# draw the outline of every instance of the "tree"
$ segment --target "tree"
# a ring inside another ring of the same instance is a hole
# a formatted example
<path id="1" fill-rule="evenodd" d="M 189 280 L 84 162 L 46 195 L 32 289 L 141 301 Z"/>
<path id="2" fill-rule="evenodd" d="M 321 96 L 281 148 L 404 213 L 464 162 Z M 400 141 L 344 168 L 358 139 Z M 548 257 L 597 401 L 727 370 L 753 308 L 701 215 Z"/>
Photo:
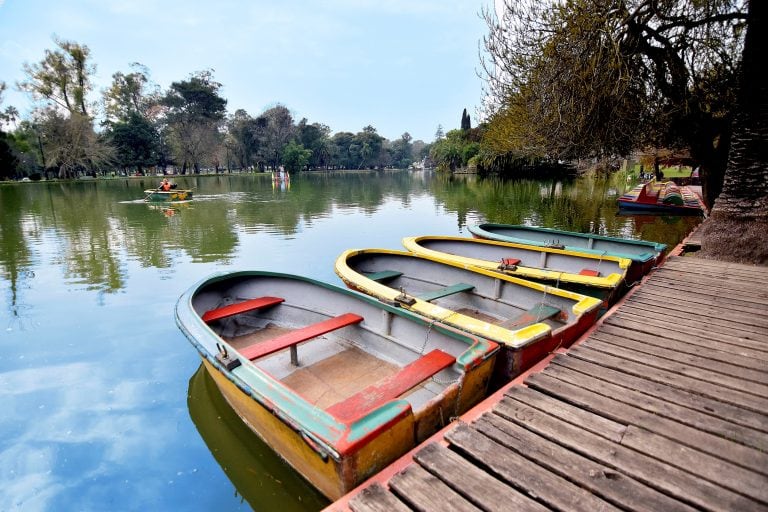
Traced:
<path id="1" fill-rule="evenodd" d="M 467 131 L 471 129 L 471 124 L 470 117 L 467 112 L 465 107 L 462 113 L 462 116 L 461 123 L 460 127 L 462 131 Z"/>
<path id="2" fill-rule="evenodd" d="M 740 85 L 731 148 L 722 192 L 715 202 L 710 218 L 705 222 L 702 232 L 702 255 L 713 258 L 764 264 L 768 263 L 768 86 L 761 76 L 760 68 L 762 52 L 768 42 L 768 3 L 752 1 L 749 7 L 748 25 L 740 71 Z"/>
<path id="3" fill-rule="evenodd" d="M 315 167 L 321 167 L 326 166 L 330 155 L 330 141 L 329 136 L 330 132 L 330 128 L 326 125 L 318 123 L 308 124 L 307 119 L 302 119 L 299 123 L 297 129 L 298 140 L 304 147 L 311 151 L 310 166 Z"/>
<path id="4" fill-rule="evenodd" d="M 671 0 L 665 3 L 654 0 L 573 0 L 556 7 L 546 0 L 504 1 L 498 16 L 490 8 L 483 11 L 490 33 L 483 39 L 488 58 L 483 62 L 490 122 L 489 135 L 494 152 L 522 151 L 555 158 L 574 158 L 627 153 L 645 145 L 688 148 L 708 179 L 704 190 L 710 200 L 716 198 L 727 152 L 734 94 L 737 58 L 742 42 L 745 0 Z"/>
<path id="5" fill-rule="evenodd" d="M 152 112 L 160 101 L 159 87 L 150 81 L 148 69 L 139 63 L 132 63 L 130 67 L 135 71 L 127 74 L 120 72 L 113 74 L 111 87 L 104 92 L 103 97 L 104 109 L 107 120 L 111 122 L 120 121 L 127 121 L 133 114 L 138 114 L 148 120 L 152 118 Z"/>
<path id="6" fill-rule="evenodd" d="M 137 112 L 131 112 L 125 121 L 113 123 L 107 132 L 107 138 L 115 150 L 115 156 L 117 161 L 126 168 L 135 168 L 140 172 L 146 167 L 158 164 L 159 135 L 153 125 Z"/>
<path id="7" fill-rule="evenodd" d="M 407 168 L 412 164 L 413 160 L 412 143 L 411 145 L 412 136 L 407 132 L 402 134 L 401 138 L 391 143 L 392 161 L 393 165 L 399 168 Z"/>
<path id="8" fill-rule="evenodd" d="M 19 160 L 13 151 L 7 134 L 0 129 L 0 180 L 15 177 L 19 163 Z"/>
<path id="9" fill-rule="evenodd" d="M 182 173 L 185 173 L 188 166 L 193 166 L 196 173 L 200 171 L 201 162 L 207 157 L 212 162 L 216 160 L 217 147 L 222 138 L 219 129 L 225 115 L 227 101 L 219 95 L 221 84 L 213 80 L 212 72 L 207 70 L 192 74 L 188 80 L 172 83 L 167 93 L 162 99 L 162 103 L 167 109 L 166 118 L 176 159 L 182 163 Z"/>
<path id="10" fill-rule="evenodd" d="M 297 172 L 305 168 L 309 162 L 312 155 L 312 151 L 304 148 L 304 146 L 293 141 L 290 141 L 284 148 L 282 158 L 286 169 L 290 172 Z"/>
<path id="11" fill-rule="evenodd" d="M 444 138 L 444 133 L 443 128 L 441 124 L 438 124 L 435 135 L 435 141 L 438 141 Z"/>
<path id="12" fill-rule="evenodd" d="M 292 116 L 288 108 L 279 104 L 267 110 L 262 115 L 266 121 L 266 126 L 264 132 L 264 137 L 262 147 L 264 158 L 275 169 L 279 164 L 283 149 L 294 136 L 296 130 Z"/>
<path id="13" fill-rule="evenodd" d="M 30 93 L 36 99 L 45 99 L 71 113 L 88 117 L 87 94 L 92 90 L 91 77 L 95 72 L 95 66 L 88 63 L 90 52 L 88 47 L 74 42 L 62 40 L 54 37 L 54 41 L 60 50 L 46 50 L 43 60 L 35 64 L 24 63 L 23 69 L 27 77 L 25 81 L 19 83 L 18 87 L 23 91 Z"/>

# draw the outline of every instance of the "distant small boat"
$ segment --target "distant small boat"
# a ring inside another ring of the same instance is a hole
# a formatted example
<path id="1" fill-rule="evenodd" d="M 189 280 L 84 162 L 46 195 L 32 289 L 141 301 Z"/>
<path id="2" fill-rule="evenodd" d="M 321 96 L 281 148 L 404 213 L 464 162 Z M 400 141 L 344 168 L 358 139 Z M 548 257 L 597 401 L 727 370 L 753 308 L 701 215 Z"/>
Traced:
<path id="1" fill-rule="evenodd" d="M 608 255 L 595 255 L 572 251 L 531 245 L 451 236 L 421 236 L 404 238 L 402 242 L 406 249 L 412 252 L 445 262 L 486 269 L 522 278 L 544 282 L 601 298 L 609 304 L 619 297 L 625 282 L 626 274 L 631 265 L 631 260 Z"/>
<path id="2" fill-rule="evenodd" d="M 433 258 L 408 252 L 383 249 L 346 250 L 336 260 L 335 271 L 349 287 L 418 314 L 501 344 L 503 349 L 497 359 L 494 384 L 502 384 L 517 376 L 559 346 L 567 347 L 596 320 L 602 302 L 595 298 L 478 268 L 470 269 L 456 263 L 443 263 Z"/>
<path id="3" fill-rule="evenodd" d="M 193 192 L 191 189 L 173 189 L 169 191 L 155 190 L 151 189 L 144 191 L 145 195 L 144 201 L 155 202 L 171 202 L 192 200 Z"/>
<path id="4" fill-rule="evenodd" d="M 328 498 L 338 499 L 481 400 L 486 394 L 499 345 L 346 289 L 294 275 L 252 271 L 214 274 L 197 284 L 181 296 L 176 306 L 176 323 L 198 351 L 208 372 L 232 408 L 256 434 Z"/>
<path id="5" fill-rule="evenodd" d="M 661 263 L 664 257 L 666 248 L 665 244 L 642 240 L 635 240 L 533 226 L 504 224 L 485 223 L 468 227 L 469 231 L 477 238 L 504 242 L 525 244 L 567 250 L 575 252 L 592 254 L 597 256 L 608 255 L 633 260 L 626 278 L 628 283 L 634 283 L 653 268 Z"/>
<path id="6" fill-rule="evenodd" d="M 701 198 L 687 186 L 679 186 L 672 181 L 662 182 L 652 180 L 646 183 L 637 185 L 629 192 L 616 199 L 620 210 L 647 213 L 662 213 L 678 215 L 706 215 L 706 208 Z"/>

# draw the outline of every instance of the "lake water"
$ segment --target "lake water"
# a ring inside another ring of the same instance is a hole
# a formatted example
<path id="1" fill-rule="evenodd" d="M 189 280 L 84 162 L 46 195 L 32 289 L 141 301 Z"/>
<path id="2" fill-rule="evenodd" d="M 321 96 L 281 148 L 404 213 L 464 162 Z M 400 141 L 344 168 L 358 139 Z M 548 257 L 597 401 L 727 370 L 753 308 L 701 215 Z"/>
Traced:
<path id="1" fill-rule="evenodd" d="M 415 172 L 307 173 L 293 176 L 290 184 L 275 184 L 268 175 L 178 177 L 180 187 L 194 189 L 194 200 L 168 209 L 143 202 L 144 189 L 157 186 L 157 177 L 71 182 L 0 184 L 0 511 L 123 510 L 319 510 L 328 502 L 275 456 L 233 414 L 203 370 L 196 352 L 174 324 L 173 309 L 180 294 L 204 276 L 219 270 L 261 269 L 300 274 L 342 285 L 333 271 L 334 260 L 344 249 L 373 247 L 399 249 L 402 237 L 427 234 L 470 236 L 466 226 L 479 222 L 523 223 L 677 244 L 699 220 L 693 217 L 617 216 L 616 199 L 628 186 L 621 175 L 612 180 L 581 179 L 570 182 L 507 182 Z"/>

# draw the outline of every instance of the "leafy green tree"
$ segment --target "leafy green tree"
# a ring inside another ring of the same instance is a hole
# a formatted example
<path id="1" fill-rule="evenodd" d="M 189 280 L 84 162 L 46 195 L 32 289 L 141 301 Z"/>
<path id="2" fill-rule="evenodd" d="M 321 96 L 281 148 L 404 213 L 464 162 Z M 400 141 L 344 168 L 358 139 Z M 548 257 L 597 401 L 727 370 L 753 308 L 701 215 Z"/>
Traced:
<path id="1" fill-rule="evenodd" d="M 411 142 L 412 138 L 408 132 L 404 132 L 401 138 L 391 143 L 392 163 L 393 165 L 399 168 L 408 168 L 413 161 L 413 146 Z"/>
<path id="2" fill-rule="evenodd" d="M 279 164 L 283 149 L 294 136 L 296 131 L 296 127 L 289 109 L 283 105 L 279 104 L 263 112 L 262 116 L 266 121 L 266 125 L 263 131 L 263 141 L 261 147 L 261 153 L 265 160 L 272 168 L 276 168 Z"/>
<path id="3" fill-rule="evenodd" d="M 356 167 L 360 169 L 376 165 L 382 149 L 384 138 L 379 135 L 373 126 L 369 125 L 355 135 L 355 141 L 359 148 L 359 153 L 360 161 Z"/>
<path id="4" fill-rule="evenodd" d="M 532 0 L 522 3 L 504 0 L 498 10 L 489 8 L 483 12 L 490 33 L 483 39 L 487 57 L 483 64 L 488 94 L 485 102 L 489 107 L 488 147 L 499 155 L 510 151 L 525 155 L 565 159 L 627 153 L 632 149 L 647 146 L 690 149 L 691 156 L 699 162 L 706 177 L 705 192 L 710 200 L 716 198 L 725 165 L 734 100 L 736 71 L 746 13 L 744 0 L 671 0 L 663 3 L 655 0 L 575 0 L 556 6 L 546 0 Z"/>
<path id="5" fill-rule="evenodd" d="M 307 166 L 312 156 L 312 151 L 308 149 L 304 148 L 304 146 L 294 141 L 290 141 L 284 148 L 283 151 L 282 160 L 286 169 L 290 172 L 299 172 Z"/>
<path id="6" fill-rule="evenodd" d="M 467 112 L 465 107 L 462 113 L 461 125 L 460 126 L 462 131 L 467 131 L 471 129 L 471 122 L 470 117 Z"/>
<path id="7" fill-rule="evenodd" d="M 299 142 L 312 153 L 309 163 L 311 167 L 323 167 L 327 165 L 330 155 L 330 128 L 326 125 L 318 123 L 309 124 L 306 119 L 302 119 L 297 126 L 297 133 Z"/>
<path id="8" fill-rule="evenodd" d="M 116 161 L 127 169 L 135 169 L 140 172 L 145 168 L 158 164 L 159 135 L 153 125 L 145 118 L 137 112 L 131 112 L 125 121 L 113 123 L 107 132 L 107 138 L 115 150 Z"/>
<path id="9" fill-rule="evenodd" d="M 139 63 L 131 63 L 133 71 L 126 74 L 119 72 L 113 74 L 111 86 L 103 94 L 104 111 L 108 121 L 112 122 L 121 121 L 127 121 L 131 116 L 138 114 L 148 120 L 152 118 L 160 99 L 159 87 L 150 81 L 148 69 Z"/>
<path id="10" fill-rule="evenodd" d="M 15 177 L 19 166 L 19 161 L 12 148 L 7 134 L 0 129 L 0 179 L 7 179 Z"/>

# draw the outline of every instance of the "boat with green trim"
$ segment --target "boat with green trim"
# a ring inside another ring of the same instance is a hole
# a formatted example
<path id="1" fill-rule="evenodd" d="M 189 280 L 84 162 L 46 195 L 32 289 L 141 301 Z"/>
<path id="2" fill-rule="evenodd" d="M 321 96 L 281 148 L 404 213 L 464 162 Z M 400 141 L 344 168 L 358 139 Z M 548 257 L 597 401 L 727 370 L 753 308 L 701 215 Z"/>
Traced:
<path id="1" fill-rule="evenodd" d="M 144 200 L 150 202 L 169 202 L 188 201 L 193 199 L 193 191 L 190 189 L 172 189 L 168 191 L 150 189 L 148 190 L 144 190 L 145 196 Z"/>
<path id="2" fill-rule="evenodd" d="M 481 239 L 523 244 L 560 249 L 601 256 L 606 255 L 629 259 L 632 261 L 626 277 L 628 283 L 637 282 L 654 267 L 660 265 L 663 260 L 667 246 L 661 243 L 642 240 L 636 240 L 585 233 L 575 232 L 535 226 L 488 223 L 469 226 L 470 233 L 475 237 Z"/>
<path id="3" fill-rule="evenodd" d="M 441 322 L 500 344 L 502 348 L 497 360 L 493 387 L 504 384 L 530 367 L 557 347 L 568 346 L 596 320 L 601 304 L 599 299 L 502 274 L 495 271 L 467 267 L 454 263 L 443 263 L 434 258 L 403 251 L 383 249 L 346 250 L 336 259 L 335 272 L 349 287 L 437 322 Z"/>
<path id="4" fill-rule="evenodd" d="M 216 273 L 193 286 L 180 297 L 175 309 L 176 323 L 199 353 L 205 367 L 230 405 L 254 432 L 328 498 L 337 499 L 364 481 L 486 396 L 499 345 L 495 343 L 389 305 L 350 290 L 300 276 L 258 271 Z"/>
<path id="5" fill-rule="evenodd" d="M 523 244 L 449 236 L 421 236 L 404 238 L 402 242 L 407 250 L 445 262 L 486 269 L 523 278 L 543 282 L 600 298 L 608 305 L 615 301 L 624 290 L 626 274 L 631 264 L 631 260 L 614 256 L 586 254 L 565 249 L 559 249 Z"/>

